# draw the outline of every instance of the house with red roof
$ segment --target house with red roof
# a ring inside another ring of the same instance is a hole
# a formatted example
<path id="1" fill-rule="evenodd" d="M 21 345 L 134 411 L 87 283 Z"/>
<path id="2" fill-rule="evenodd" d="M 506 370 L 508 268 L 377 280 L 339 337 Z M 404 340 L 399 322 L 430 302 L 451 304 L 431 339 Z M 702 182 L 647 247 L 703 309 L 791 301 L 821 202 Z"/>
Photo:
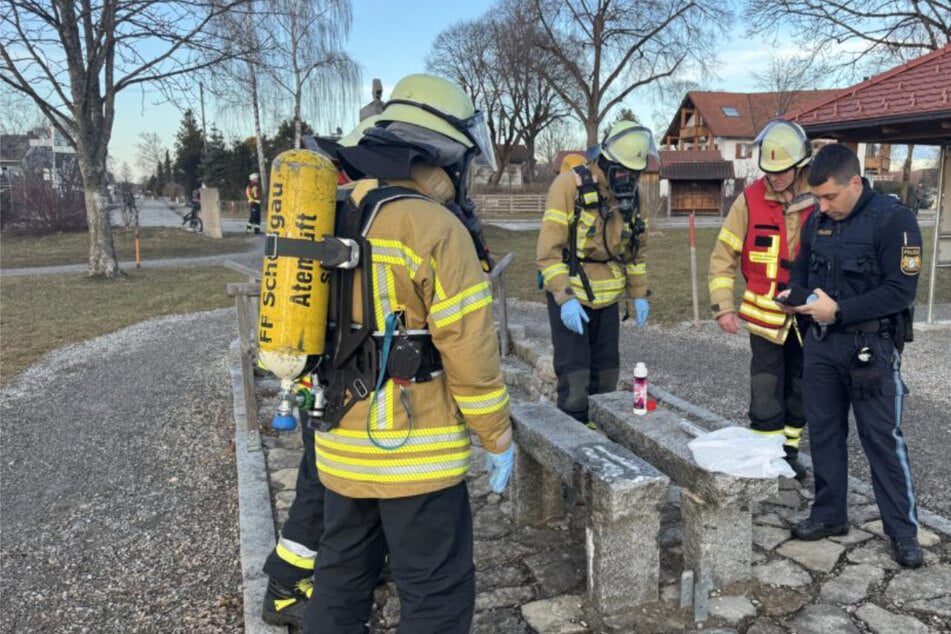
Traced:
<path id="1" fill-rule="evenodd" d="M 759 175 L 753 141 L 767 122 L 790 111 L 835 95 L 837 90 L 810 90 L 785 92 L 741 93 L 713 91 L 691 91 L 686 94 L 661 140 L 661 178 L 669 183 L 669 215 L 690 213 L 722 215 L 726 213 L 724 202 L 734 193 L 735 183 L 746 183 Z"/>

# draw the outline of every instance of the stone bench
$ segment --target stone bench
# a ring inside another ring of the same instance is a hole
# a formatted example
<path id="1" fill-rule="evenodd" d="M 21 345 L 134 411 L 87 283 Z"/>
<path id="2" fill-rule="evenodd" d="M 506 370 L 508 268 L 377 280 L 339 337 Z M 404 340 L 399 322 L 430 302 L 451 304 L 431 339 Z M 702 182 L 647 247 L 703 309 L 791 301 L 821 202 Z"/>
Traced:
<path id="1" fill-rule="evenodd" d="M 565 515 L 563 484 L 572 488 L 576 499 L 584 502 L 587 513 L 585 520 L 588 595 L 593 606 L 603 614 L 614 614 L 658 599 L 660 510 L 666 501 L 669 479 L 645 461 L 602 435 L 585 427 L 550 404 L 512 402 L 511 411 L 518 451 L 512 486 L 516 524 L 536 526 Z"/>
<path id="2" fill-rule="evenodd" d="M 633 415 L 630 392 L 614 392 L 589 398 L 589 415 L 611 438 L 649 462 L 671 478 L 682 489 L 681 502 L 684 568 L 702 576 L 710 575 L 716 585 L 751 579 L 752 557 L 752 521 L 751 504 L 765 500 L 778 494 L 778 478 L 765 479 L 741 478 L 706 470 L 697 465 L 687 444 L 697 435 L 706 431 L 689 423 L 679 415 L 661 406 L 644 416 Z"/>

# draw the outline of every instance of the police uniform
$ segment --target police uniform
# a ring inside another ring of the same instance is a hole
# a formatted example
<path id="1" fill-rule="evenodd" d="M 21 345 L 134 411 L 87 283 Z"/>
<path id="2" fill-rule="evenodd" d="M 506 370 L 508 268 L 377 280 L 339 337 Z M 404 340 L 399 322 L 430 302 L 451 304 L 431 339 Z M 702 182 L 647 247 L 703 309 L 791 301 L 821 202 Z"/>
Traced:
<path id="1" fill-rule="evenodd" d="M 372 247 L 371 261 L 357 267 L 372 266 L 372 289 L 362 287 L 361 276 L 356 274 L 352 306 L 354 322 L 363 323 L 362 293 L 371 293 L 377 327 L 392 323 L 388 315 L 398 316 L 399 326 L 393 337 L 409 336 L 427 338 L 438 353 L 439 364 L 411 380 L 386 379 L 368 398 L 356 402 L 333 429 L 316 433 L 316 459 L 319 476 L 327 490 L 324 505 L 325 526 L 318 551 L 314 593 L 305 618 L 306 632 L 363 632 L 370 615 L 374 587 L 383 562 L 384 532 L 390 549 L 390 566 L 401 595 L 401 632 L 469 632 L 475 596 L 471 514 L 465 480 L 470 458 L 470 430 L 479 436 L 483 447 L 507 450 L 510 431 L 508 394 L 501 375 L 498 348 L 491 307 L 491 290 L 465 226 L 444 206 L 456 193 L 446 170 L 415 163 L 409 179 L 386 181 L 417 193 L 383 203 L 372 214 L 366 236 Z M 356 182 L 353 197 L 358 199 L 380 185 L 374 180 Z"/>
<path id="2" fill-rule="evenodd" d="M 807 169 L 801 169 L 792 190 L 796 194 L 790 202 L 770 187 L 766 177 L 762 177 L 746 188 L 733 204 L 721 229 L 710 260 L 709 289 L 714 318 L 734 311 L 746 322 L 751 346 L 750 385 L 751 399 L 749 415 L 751 429 L 762 434 L 784 434 L 787 451 L 791 456 L 797 454 L 805 421 L 802 396 L 802 344 L 795 317 L 782 312 L 773 299 L 787 284 L 791 265 L 798 251 L 802 225 L 815 208 L 815 197 L 808 193 Z M 739 311 L 734 306 L 734 288 L 737 269 L 742 271 L 746 283 Z"/>
<path id="3" fill-rule="evenodd" d="M 791 276 L 790 286 L 824 290 L 838 305 L 835 323 L 811 328 L 804 345 L 804 389 L 815 478 L 815 495 L 810 520 L 829 525 L 844 525 L 847 521 L 848 456 L 847 445 L 849 406 L 854 411 L 858 433 L 871 468 L 873 487 L 886 534 L 895 539 L 916 537 L 918 526 L 912 477 L 901 427 L 904 396 L 909 393 L 900 376 L 901 350 L 907 320 L 902 312 L 914 304 L 921 262 L 921 234 L 912 213 L 897 201 L 872 191 L 863 179 L 863 191 L 850 214 L 838 222 L 825 214 L 815 213 L 804 226 L 800 251 Z"/>
<path id="4" fill-rule="evenodd" d="M 607 178 L 596 162 L 559 174 L 550 187 L 537 244 L 536 262 L 546 294 L 554 352 L 554 367 L 557 377 L 557 407 L 581 422 L 588 423 L 588 395 L 616 390 L 619 375 L 619 303 L 648 296 L 645 256 L 647 236 L 646 230 L 635 235 L 630 222 L 617 208 L 617 200 L 610 190 Z M 589 319 L 583 335 L 570 331 L 562 321 L 559 307 L 571 298 L 579 299 Z M 583 200 L 578 196 L 584 169 L 598 185 L 594 199 Z"/>

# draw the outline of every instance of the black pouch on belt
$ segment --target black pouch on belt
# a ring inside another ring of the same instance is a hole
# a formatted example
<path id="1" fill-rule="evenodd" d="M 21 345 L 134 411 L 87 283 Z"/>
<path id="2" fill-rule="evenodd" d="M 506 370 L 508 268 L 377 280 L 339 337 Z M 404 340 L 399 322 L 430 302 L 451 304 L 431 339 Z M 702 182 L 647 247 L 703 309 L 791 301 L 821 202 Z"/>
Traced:
<path id="1" fill-rule="evenodd" d="M 403 381 L 410 381 L 416 377 L 422 362 L 422 345 L 420 341 L 404 337 L 399 337 L 393 342 L 387 362 L 387 370 L 391 378 Z"/>
<path id="2" fill-rule="evenodd" d="M 854 351 L 849 370 L 851 382 L 851 395 L 853 399 L 860 400 L 872 398 L 881 393 L 881 365 L 874 362 L 874 354 L 871 348 L 865 345 L 861 345 Z"/>

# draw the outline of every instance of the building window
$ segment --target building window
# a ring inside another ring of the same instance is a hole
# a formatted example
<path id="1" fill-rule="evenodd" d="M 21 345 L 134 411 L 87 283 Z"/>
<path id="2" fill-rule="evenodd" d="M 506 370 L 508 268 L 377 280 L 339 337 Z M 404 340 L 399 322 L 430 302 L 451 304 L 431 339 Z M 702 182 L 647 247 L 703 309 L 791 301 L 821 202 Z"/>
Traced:
<path id="1" fill-rule="evenodd" d="M 721 109 L 725 116 L 730 117 L 739 117 L 740 115 L 736 108 L 731 106 L 721 106 Z"/>
<path id="2" fill-rule="evenodd" d="M 752 145 L 748 143 L 737 143 L 736 148 L 735 159 L 744 159 L 751 158 L 752 154 Z"/>

